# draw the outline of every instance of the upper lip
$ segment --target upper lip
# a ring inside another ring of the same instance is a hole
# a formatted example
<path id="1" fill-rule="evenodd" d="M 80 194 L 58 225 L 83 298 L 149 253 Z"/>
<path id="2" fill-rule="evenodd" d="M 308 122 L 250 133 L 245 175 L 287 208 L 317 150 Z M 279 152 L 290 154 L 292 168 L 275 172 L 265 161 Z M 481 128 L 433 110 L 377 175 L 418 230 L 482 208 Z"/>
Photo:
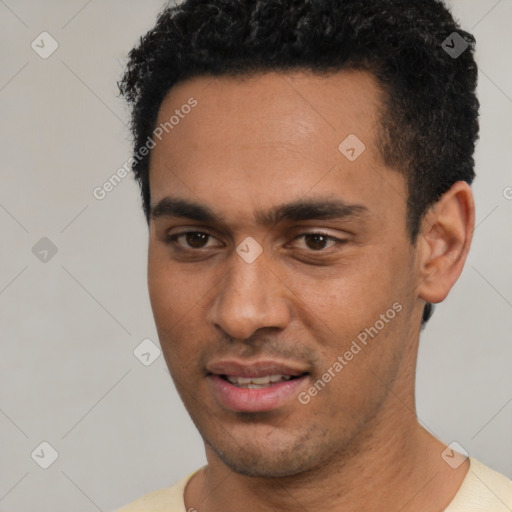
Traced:
<path id="1" fill-rule="evenodd" d="M 307 372 L 307 370 L 291 363 L 285 363 L 281 361 L 271 360 L 242 361 L 233 359 L 228 360 L 223 360 L 212 362 L 207 365 L 207 370 L 209 374 L 234 376 L 235 377 L 262 377 L 272 375 L 283 375 L 298 376 Z"/>

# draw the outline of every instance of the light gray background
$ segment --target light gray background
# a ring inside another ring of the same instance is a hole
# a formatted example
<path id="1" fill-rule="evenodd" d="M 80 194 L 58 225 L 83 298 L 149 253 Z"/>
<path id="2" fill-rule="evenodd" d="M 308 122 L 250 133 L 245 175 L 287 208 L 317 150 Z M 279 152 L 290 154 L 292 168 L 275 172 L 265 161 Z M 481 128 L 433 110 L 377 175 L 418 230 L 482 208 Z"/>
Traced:
<path id="1" fill-rule="evenodd" d="M 175 392 L 162 357 L 146 368 L 132 353 L 143 339 L 157 340 L 146 287 L 147 231 L 136 186 L 129 175 L 101 202 L 91 192 L 107 180 L 131 156 L 128 111 L 116 93 L 127 52 L 153 23 L 162 1 L 80 0 L 68 1 L 0 0 L 0 161 L 2 167 L 0 193 L 1 250 L 0 279 L 0 510 L 27 512 L 108 511 L 154 489 L 166 486 L 205 463 L 202 442 Z M 438 307 L 421 340 L 418 376 L 418 414 L 423 423 L 447 443 L 456 440 L 474 456 L 512 478 L 512 265 L 512 199 L 510 163 L 512 159 L 512 83 L 510 53 L 512 45 L 512 0 L 459 0 L 450 2 L 462 25 L 476 35 L 480 68 L 481 136 L 476 155 L 478 177 L 474 185 L 477 207 L 477 223 L 474 244 L 463 275 L 445 303 Z M 41 441 L 47 441 L 60 453 L 55 463 L 44 471 L 30 456 Z M 31 43 L 42 31 L 48 31 L 60 46 L 48 59 L 42 59 L 31 49 Z M 46 236 L 57 246 L 57 254 L 44 264 L 32 252 L 33 245 Z"/>

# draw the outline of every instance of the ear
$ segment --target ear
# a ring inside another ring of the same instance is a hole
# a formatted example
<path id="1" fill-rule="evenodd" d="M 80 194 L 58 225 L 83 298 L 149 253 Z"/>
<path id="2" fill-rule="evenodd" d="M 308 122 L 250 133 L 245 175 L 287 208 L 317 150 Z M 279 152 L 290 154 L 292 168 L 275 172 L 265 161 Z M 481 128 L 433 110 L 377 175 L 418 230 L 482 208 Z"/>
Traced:
<path id="1" fill-rule="evenodd" d="M 425 301 L 432 303 L 437 303 L 443 301 L 461 274 L 471 244 L 475 220 L 475 210 L 472 192 L 470 186 L 465 182 L 461 181 L 455 183 L 427 212 L 422 222 L 421 231 L 418 237 L 418 246 L 419 284 L 417 288 L 418 296 Z"/>

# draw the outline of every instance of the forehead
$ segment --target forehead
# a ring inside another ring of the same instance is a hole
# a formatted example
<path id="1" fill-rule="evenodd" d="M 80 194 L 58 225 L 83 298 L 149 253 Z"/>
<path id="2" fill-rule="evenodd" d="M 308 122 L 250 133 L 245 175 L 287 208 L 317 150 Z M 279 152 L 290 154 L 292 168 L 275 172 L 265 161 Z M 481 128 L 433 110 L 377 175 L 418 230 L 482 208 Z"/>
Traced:
<path id="1" fill-rule="evenodd" d="M 401 175 L 384 167 L 377 148 L 379 112 L 382 104 L 381 91 L 370 74 L 358 71 L 343 71 L 323 77 L 309 72 L 267 73 L 246 77 L 198 77 L 179 84 L 168 93 L 160 108 L 156 126 L 164 126 L 174 116 L 173 126 L 164 132 L 151 153 L 150 172 L 151 204 L 155 204 L 167 195 L 186 197 L 219 210 L 230 203 L 244 209 L 242 205 L 270 206 L 309 196 L 339 195 L 348 203 L 360 203 L 364 199 L 386 209 L 384 199 L 406 203 Z M 182 107 L 196 102 L 192 109 Z"/>
<path id="2" fill-rule="evenodd" d="M 197 101 L 197 106 L 187 115 L 188 121 L 181 119 L 168 135 L 171 145 L 176 138 L 172 136 L 188 137 L 192 135 L 204 145 L 197 150 L 231 147 L 231 141 L 236 139 L 239 146 L 253 146 L 263 144 L 296 147 L 298 143 L 310 142 L 305 149 L 319 143 L 318 136 L 322 135 L 327 143 L 354 132 L 371 145 L 373 129 L 378 121 L 378 113 L 382 103 L 381 91 L 371 74 L 361 71 L 343 71 L 323 76 L 309 72 L 298 72 L 282 73 L 271 72 L 246 76 L 197 77 L 179 84 L 170 90 L 162 102 L 156 125 L 163 124 L 193 98 Z"/>

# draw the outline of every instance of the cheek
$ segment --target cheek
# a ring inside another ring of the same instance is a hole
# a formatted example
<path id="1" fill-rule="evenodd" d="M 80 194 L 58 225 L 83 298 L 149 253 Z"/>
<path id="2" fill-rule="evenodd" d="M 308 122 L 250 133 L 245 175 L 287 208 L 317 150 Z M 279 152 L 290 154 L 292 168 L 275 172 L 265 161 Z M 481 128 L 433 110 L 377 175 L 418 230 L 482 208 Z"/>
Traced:
<path id="1" fill-rule="evenodd" d="M 408 339 L 406 318 L 411 296 L 405 292 L 408 272 L 405 261 L 391 263 L 383 254 L 377 258 L 371 257 L 361 258 L 355 263 L 326 279 L 319 280 L 315 277 L 301 278 L 300 283 L 294 290 L 294 295 L 300 299 L 296 302 L 298 315 L 308 331 L 313 334 L 317 343 L 316 348 L 321 364 L 319 369 L 321 373 L 333 367 L 339 355 L 343 358 L 341 371 L 336 372 L 335 384 L 330 389 L 357 400 L 361 399 L 361 387 L 381 387 L 379 380 L 380 368 L 389 368 L 392 374 L 396 367 L 395 358 L 404 351 L 403 342 Z M 381 264 L 385 265 L 387 272 L 380 271 Z M 385 382 L 389 377 L 380 375 Z M 321 378 L 321 374 L 314 377 Z"/>
<path id="2" fill-rule="evenodd" d="M 301 299 L 296 303 L 305 311 L 309 311 L 315 317 L 322 320 L 327 331 L 331 330 L 331 337 L 336 333 L 347 335 L 357 335 L 359 331 L 372 324 L 396 301 L 400 299 L 401 295 L 398 291 L 402 287 L 390 264 L 385 261 L 385 254 L 379 257 L 369 256 L 359 253 L 357 258 L 344 262 L 343 266 L 337 266 L 324 273 L 315 275 L 287 276 L 286 280 L 293 289 L 294 295 Z M 382 272 L 381 263 L 387 266 L 387 270 Z"/>
<path id="3" fill-rule="evenodd" d="M 164 355 L 170 369 L 178 375 L 183 368 L 190 369 L 198 365 L 197 357 L 201 347 L 201 340 L 208 339 L 207 327 L 204 319 L 206 315 L 206 302 L 211 299 L 211 293 L 215 279 L 208 273 L 203 272 L 199 273 L 192 265 L 185 265 L 172 262 L 165 247 L 154 247 L 150 247 L 148 254 L 148 290 L 155 323 Z"/>
<path id="4" fill-rule="evenodd" d="M 148 257 L 148 289 L 150 301 L 156 326 L 164 352 L 171 341 L 179 339 L 177 333 L 182 324 L 187 322 L 187 315 L 193 314 L 193 305 L 197 303 L 195 287 L 186 277 L 183 272 L 177 271 L 172 267 L 168 256 L 163 249 L 155 249 L 150 246 Z"/>
<path id="5" fill-rule="evenodd" d="M 198 287 L 198 283 L 189 272 L 179 268 L 170 258 L 166 249 L 151 242 L 148 253 L 148 288 L 151 304 L 157 325 L 165 325 L 174 324 L 190 310 L 193 304 L 197 303 L 198 299 L 196 296 L 202 291 Z"/>

